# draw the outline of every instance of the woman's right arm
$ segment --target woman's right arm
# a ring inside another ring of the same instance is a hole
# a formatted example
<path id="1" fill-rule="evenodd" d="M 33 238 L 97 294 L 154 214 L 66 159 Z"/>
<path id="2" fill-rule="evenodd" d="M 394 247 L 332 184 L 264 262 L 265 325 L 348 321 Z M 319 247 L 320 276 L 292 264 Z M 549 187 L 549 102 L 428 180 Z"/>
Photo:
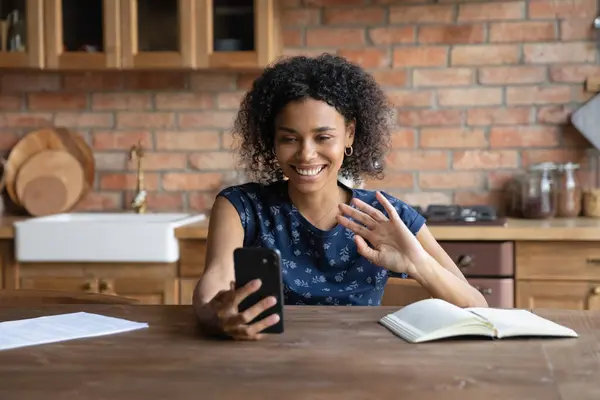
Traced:
<path id="1" fill-rule="evenodd" d="M 197 284 L 193 296 L 193 304 L 201 325 L 205 328 L 213 330 L 219 328 L 215 325 L 217 321 L 212 308 L 208 304 L 219 292 L 231 290 L 231 282 L 235 280 L 233 257 L 234 248 L 242 247 L 244 238 L 244 230 L 236 208 L 225 198 L 220 196 L 215 201 L 211 213 L 207 241 L 207 249 L 204 272 Z"/>

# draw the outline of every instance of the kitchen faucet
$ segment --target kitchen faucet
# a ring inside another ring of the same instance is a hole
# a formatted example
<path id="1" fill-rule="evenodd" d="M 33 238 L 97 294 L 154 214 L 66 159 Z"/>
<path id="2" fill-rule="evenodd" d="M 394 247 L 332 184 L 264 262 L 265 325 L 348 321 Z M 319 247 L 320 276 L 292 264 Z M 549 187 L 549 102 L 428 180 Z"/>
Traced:
<path id="1" fill-rule="evenodd" d="M 136 213 L 141 214 L 145 214 L 147 207 L 147 193 L 144 187 L 144 174 L 142 166 L 142 160 L 145 154 L 142 141 L 140 140 L 138 145 L 132 146 L 130 151 L 129 158 L 131 162 L 135 157 L 137 160 L 137 180 L 136 191 L 134 197 L 132 201 L 131 206 Z"/>

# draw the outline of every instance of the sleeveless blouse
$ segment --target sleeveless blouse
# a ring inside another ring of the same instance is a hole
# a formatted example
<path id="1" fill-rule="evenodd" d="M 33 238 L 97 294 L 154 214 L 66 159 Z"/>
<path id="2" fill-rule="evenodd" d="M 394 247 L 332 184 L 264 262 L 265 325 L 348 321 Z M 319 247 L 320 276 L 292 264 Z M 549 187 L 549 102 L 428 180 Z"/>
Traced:
<path id="1" fill-rule="evenodd" d="M 283 180 L 271 184 L 247 183 L 225 188 L 216 196 L 223 196 L 234 206 L 238 213 L 244 230 L 244 247 L 266 247 L 280 250 L 282 260 L 282 277 L 284 288 L 284 303 L 288 305 L 358 305 L 363 306 L 380 305 L 385 285 L 390 275 L 406 278 L 406 274 L 395 274 L 370 262 L 358 253 L 353 237 L 353 232 L 339 224 L 329 231 L 321 230 L 310 223 L 293 204 L 288 195 L 287 181 Z M 412 233 L 416 235 L 425 222 L 424 217 L 404 202 L 382 191 L 382 193 L 398 211 L 399 216 Z M 375 198 L 375 191 L 350 188 L 338 181 L 338 185 L 351 192 L 353 198 L 358 198 L 387 215 L 384 206 Z"/>

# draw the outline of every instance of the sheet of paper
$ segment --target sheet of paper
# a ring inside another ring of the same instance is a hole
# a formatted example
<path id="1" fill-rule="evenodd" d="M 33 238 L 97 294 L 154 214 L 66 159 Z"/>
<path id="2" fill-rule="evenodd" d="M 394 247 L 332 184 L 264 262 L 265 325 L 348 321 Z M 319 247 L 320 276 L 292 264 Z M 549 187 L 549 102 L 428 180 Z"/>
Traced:
<path id="1" fill-rule="evenodd" d="M 28 319 L 0 322 L 0 350 L 57 342 L 81 338 L 110 335 L 149 327 L 147 323 L 134 322 L 123 319 L 83 312 L 72 313 L 40 317 Z"/>

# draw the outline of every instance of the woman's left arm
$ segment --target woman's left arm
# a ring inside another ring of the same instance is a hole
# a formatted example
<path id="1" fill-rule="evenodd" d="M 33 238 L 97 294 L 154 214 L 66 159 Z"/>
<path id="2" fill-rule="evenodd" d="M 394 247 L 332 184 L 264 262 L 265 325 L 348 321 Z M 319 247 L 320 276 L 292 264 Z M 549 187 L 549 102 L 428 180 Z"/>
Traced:
<path id="1" fill-rule="evenodd" d="M 409 264 L 407 274 L 414 279 L 430 293 L 434 297 L 440 298 L 457 305 L 461 307 L 488 307 L 487 302 L 482 294 L 472 286 L 468 282 L 460 270 L 446 252 L 439 244 L 429 230 L 424 224 L 416 236 L 424 251 L 416 254 Z"/>

